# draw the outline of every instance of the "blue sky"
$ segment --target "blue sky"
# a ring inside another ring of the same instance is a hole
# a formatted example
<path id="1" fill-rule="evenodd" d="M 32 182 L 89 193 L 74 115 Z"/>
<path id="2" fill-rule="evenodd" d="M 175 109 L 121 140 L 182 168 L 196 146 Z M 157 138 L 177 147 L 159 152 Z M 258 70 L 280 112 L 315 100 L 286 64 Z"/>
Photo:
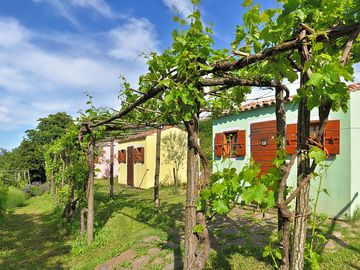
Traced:
<path id="1" fill-rule="evenodd" d="M 139 75 L 146 71 L 145 60 L 139 55 L 143 52 L 160 51 L 168 47 L 171 41 L 171 33 L 174 28 L 173 18 L 177 10 L 183 18 L 191 12 L 192 6 L 190 0 L 123 0 L 119 1 L 101 0 L 1 0 L 0 13 L 0 146 L 9 149 L 17 146 L 23 137 L 25 130 L 36 126 L 36 120 L 49 114 L 64 110 L 75 117 L 78 110 L 85 107 L 86 98 L 84 91 L 93 95 L 96 106 L 118 107 L 117 97 L 120 87 L 119 75 L 124 75 L 130 83 L 135 84 Z M 201 9 L 206 23 L 214 22 L 216 44 L 220 47 L 228 47 L 232 39 L 235 25 L 241 22 L 242 12 L 241 1 L 225 1 L 221 5 L 215 0 L 204 0 Z"/>
<path id="2" fill-rule="evenodd" d="M 10 149 L 19 145 L 25 130 L 36 126 L 36 120 L 49 114 L 64 111 L 76 117 L 77 110 L 85 107 L 86 97 L 84 93 L 87 92 L 94 96 L 95 106 L 118 107 L 117 97 L 120 89 L 119 75 L 125 76 L 130 83 L 136 84 L 138 76 L 146 71 L 145 59 L 139 54 L 154 51 L 160 51 L 170 46 L 172 30 L 176 27 L 172 19 L 177 10 L 182 17 L 186 17 L 192 10 L 191 0 L 42 0 L 1 0 L 0 11 L 0 146 Z M 240 0 L 225 0 L 220 2 L 216 0 L 202 0 L 201 7 L 204 23 L 214 22 L 216 48 L 229 48 L 236 24 L 241 24 L 243 10 Z M 274 5 L 275 1 L 258 0 L 264 8 Z"/>

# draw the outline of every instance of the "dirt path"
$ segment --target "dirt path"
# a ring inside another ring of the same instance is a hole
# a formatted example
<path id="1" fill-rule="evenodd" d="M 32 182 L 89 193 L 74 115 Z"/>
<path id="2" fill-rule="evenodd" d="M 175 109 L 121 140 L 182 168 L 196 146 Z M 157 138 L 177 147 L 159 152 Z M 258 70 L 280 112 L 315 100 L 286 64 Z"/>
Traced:
<path id="1" fill-rule="evenodd" d="M 14 270 L 19 269 L 64 269 L 63 265 L 59 258 L 70 251 L 70 246 L 66 245 L 63 240 L 64 238 L 58 229 L 57 223 L 52 215 L 48 213 L 40 211 L 35 211 L 27 207 L 18 208 L 1 219 L 0 224 L 0 269 Z"/>

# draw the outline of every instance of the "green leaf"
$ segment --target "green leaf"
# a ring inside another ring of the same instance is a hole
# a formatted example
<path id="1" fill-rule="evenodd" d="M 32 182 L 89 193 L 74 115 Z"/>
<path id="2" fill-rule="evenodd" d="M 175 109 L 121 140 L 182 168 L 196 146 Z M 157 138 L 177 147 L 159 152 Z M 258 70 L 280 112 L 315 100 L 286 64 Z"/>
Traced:
<path id="1" fill-rule="evenodd" d="M 312 85 L 318 87 L 322 81 L 323 79 L 324 81 L 324 76 L 322 74 L 318 73 L 313 73 L 307 83 L 307 85 Z"/>
<path id="2" fill-rule="evenodd" d="M 257 203 L 262 203 L 266 197 L 267 188 L 264 184 L 261 184 L 257 185 L 254 191 L 255 194 L 254 199 Z"/>
<path id="3" fill-rule="evenodd" d="M 224 200 L 217 200 L 219 201 L 215 201 L 214 206 L 216 212 L 220 214 L 224 214 L 228 213 L 230 209 L 229 208 L 227 204 Z"/>
<path id="4" fill-rule="evenodd" d="M 251 5 L 252 5 L 252 0 L 244 0 L 242 4 L 243 7 L 247 7 Z"/>
<path id="5" fill-rule="evenodd" d="M 325 152 L 321 149 L 317 147 L 313 146 L 312 146 L 309 151 L 309 157 L 313 159 L 314 159 L 315 163 L 317 163 L 317 164 L 323 161 L 325 161 L 326 157 L 326 156 Z"/>
<path id="6" fill-rule="evenodd" d="M 325 187 L 322 191 L 328 196 L 330 197 L 330 195 L 327 189 Z"/>
<path id="7" fill-rule="evenodd" d="M 202 234 L 205 230 L 206 229 L 202 226 L 204 225 L 199 224 L 195 226 L 193 230 L 194 233 Z"/>
<path id="8" fill-rule="evenodd" d="M 217 195 L 221 195 L 222 193 L 226 188 L 222 183 L 216 183 L 211 187 L 211 191 Z"/>
<path id="9" fill-rule="evenodd" d="M 274 254 L 277 259 L 282 259 L 282 255 L 280 251 L 279 250 L 275 250 Z"/>

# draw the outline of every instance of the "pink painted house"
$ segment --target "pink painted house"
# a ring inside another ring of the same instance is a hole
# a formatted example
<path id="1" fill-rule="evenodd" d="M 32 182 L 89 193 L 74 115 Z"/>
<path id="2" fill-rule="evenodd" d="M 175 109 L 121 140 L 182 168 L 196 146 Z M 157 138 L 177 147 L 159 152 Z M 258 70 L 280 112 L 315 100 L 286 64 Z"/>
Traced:
<path id="1" fill-rule="evenodd" d="M 98 178 L 107 178 L 109 177 L 110 169 L 110 142 L 108 141 L 101 141 L 103 142 L 99 142 L 95 145 L 97 146 L 99 152 L 99 156 L 97 161 L 95 165 L 95 177 Z M 118 177 L 119 166 L 117 154 L 119 149 L 119 146 L 115 139 L 114 142 L 114 167 L 113 171 L 114 173 L 114 177 Z"/>

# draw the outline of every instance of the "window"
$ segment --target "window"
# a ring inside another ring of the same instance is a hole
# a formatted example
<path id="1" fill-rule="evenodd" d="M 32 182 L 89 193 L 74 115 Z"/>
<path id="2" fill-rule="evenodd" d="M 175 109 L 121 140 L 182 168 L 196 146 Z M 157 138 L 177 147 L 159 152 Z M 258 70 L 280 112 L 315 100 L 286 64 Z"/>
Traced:
<path id="1" fill-rule="evenodd" d="M 126 150 L 124 149 L 120 150 L 118 152 L 118 160 L 119 164 L 122 163 L 126 163 Z"/>
<path id="2" fill-rule="evenodd" d="M 236 131 L 234 132 L 225 132 L 225 142 L 223 146 L 224 152 L 224 156 L 227 157 L 236 157 L 237 138 L 237 133 Z"/>
<path id="3" fill-rule="evenodd" d="M 245 156 L 246 153 L 245 148 L 245 139 L 246 141 L 245 134 L 246 136 L 245 130 L 237 130 L 233 131 L 228 131 L 223 133 L 219 133 L 215 134 L 214 144 L 215 148 L 215 156 L 218 157 L 224 156 L 225 157 L 234 157 Z"/>
<path id="4" fill-rule="evenodd" d="M 325 128 L 324 137 L 324 144 L 325 148 L 330 155 L 339 154 L 340 150 L 340 120 L 329 120 Z M 297 146 L 297 124 L 288 124 L 286 130 L 286 148 L 287 154 L 293 154 Z M 314 122 L 310 124 L 310 138 L 316 139 L 316 135 L 319 130 L 319 122 Z"/>
<path id="5" fill-rule="evenodd" d="M 144 147 L 136 147 L 138 148 L 134 148 L 134 163 L 144 163 Z"/>

